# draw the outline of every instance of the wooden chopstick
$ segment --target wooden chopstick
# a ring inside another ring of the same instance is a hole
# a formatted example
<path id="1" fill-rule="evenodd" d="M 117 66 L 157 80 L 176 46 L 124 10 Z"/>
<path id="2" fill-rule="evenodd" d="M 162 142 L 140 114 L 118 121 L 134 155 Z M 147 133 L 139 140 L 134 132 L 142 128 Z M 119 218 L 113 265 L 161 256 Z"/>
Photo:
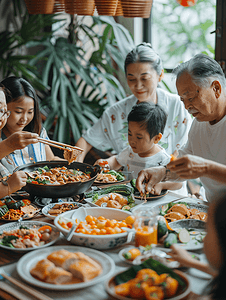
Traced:
<path id="1" fill-rule="evenodd" d="M 53 300 L 53 299 L 38 291 L 25 284 L 18 280 L 4 273 L 1 273 L 2 276 L 9 281 L 23 290 L 40 300 Z"/>
<path id="2" fill-rule="evenodd" d="M 39 142 L 50 145 L 51 146 L 58 147 L 56 148 L 64 149 L 65 151 L 65 147 L 67 147 L 73 149 L 78 150 L 82 152 L 84 151 L 84 149 L 74 146 L 73 146 L 59 142 L 50 140 L 47 140 L 40 137 L 37 138 Z"/>

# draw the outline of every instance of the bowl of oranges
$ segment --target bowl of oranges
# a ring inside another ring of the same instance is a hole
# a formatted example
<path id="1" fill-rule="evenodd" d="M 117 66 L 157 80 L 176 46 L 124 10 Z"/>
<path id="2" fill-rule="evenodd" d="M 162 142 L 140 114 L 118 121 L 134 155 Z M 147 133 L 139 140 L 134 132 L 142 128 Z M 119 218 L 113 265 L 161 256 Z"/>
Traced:
<path id="1" fill-rule="evenodd" d="M 71 243 L 76 245 L 89 247 L 100 250 L 114 248 L 122 245 L 130 241 L 133 236 L 133 229 L 134 217 L 130 212 L 126 211 L 122 211 L 117 209 L 112 208 L 108 208 L 86 207 L 85 210 L 85 214 L 80 215 L 79 210 L 73 211 L 69 211 L 62 214 L 55 218 L 54 223 L 57 228 L 66 236 L 73 225 L 76 224 L 74 233 L 71 239 Z"/>

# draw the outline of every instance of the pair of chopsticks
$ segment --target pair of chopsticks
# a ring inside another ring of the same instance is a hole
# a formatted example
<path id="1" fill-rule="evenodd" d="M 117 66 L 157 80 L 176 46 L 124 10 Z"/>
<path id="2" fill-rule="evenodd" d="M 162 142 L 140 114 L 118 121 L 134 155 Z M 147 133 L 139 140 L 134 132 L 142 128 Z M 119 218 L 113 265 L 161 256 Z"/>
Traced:
<path id="1" fill-rule="evenodd" d="M 10 276 L 3 272 L 0 275 L 9 281 L 16 286 L 23 290 L 27 293 L 40 300 L 53 300 L 53 299 L 38 291 L 29 286 L 14 278 Z"/>
<path id="2" fill-rule="evenodd" d="M 73 146 L 66 144 L 55 141 L 49 140 L 43 139 L 45 138 L 38 137 L 37 140 L 42 143 L 47 144 L 47 145 L 55 147 L 60 149 L 67 150 L 67 148 L 74 150 L 77 150 L 81 152 L 85 151 L 81 148 L 74 146 Z"/>

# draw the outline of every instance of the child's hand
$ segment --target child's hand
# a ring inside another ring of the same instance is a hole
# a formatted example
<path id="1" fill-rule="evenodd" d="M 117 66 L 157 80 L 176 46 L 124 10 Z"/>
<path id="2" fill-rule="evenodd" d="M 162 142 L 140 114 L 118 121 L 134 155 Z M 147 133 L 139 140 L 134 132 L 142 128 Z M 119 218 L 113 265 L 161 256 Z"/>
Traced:
<path id="1" fill-rule="evenodd" d="M 152 188 L 150 193 L 156 195 L 160 195 L 163 189 L 163 185 L 160 181 L 160 183 L 158 183 L 154 186 Z"/>
<path id="2" fill-rule="evenodd" d="M 18 171 L 14 173 L 9 177 L 8 182 L 10 190 L 10 193 L 13 193 L 19 190 L 24 186 L 26 185 L 27 178 L 26 174 L 22 171 Z"/>
<path id="3" fill-rule="evenodd" d="M 110 167 L 108 161 L 105 159 L 99 159 L 93 164 L 95 165 L 99 165 L 101 168 L 106 169 L 110 169 Z"/>

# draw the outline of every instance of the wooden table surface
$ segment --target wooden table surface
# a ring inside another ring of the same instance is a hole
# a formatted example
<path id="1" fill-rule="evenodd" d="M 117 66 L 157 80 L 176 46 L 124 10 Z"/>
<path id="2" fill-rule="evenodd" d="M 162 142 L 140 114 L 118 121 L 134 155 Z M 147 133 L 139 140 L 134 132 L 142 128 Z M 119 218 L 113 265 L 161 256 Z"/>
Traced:
<path id="1" fill-rule="evenodd" d="M 76 299 L 89 300 L 96 299 L 101 300 L 105 300 L 110 299 L 106 292 L 103 284 L 99 284 L 95 286 L 81 290 L 77 290 L 72 292 L 67 292 L 63 294 L 58 292 L 41 290 L 43 292 L 44 292 L 53 299 L 62 300 L 69 300 Z M 0 268 L 2 267 L 8 271 L 15 269 L 15 264 L 24 254 L 17 253 L 9 250 L 1 249 L 0 262 Z M 196 294 L 200 294 L 201 290 L 208 283 L 209 279 L 208 277 L 199 278 L 195 276 L 189 274 L 189 272 L 186 272 L 190 280 L 192 288 L 191 297 L 190 299 L 196 299 Z M 109 255 L 115 261 L 116 267 L 116 271 L 123 270 L 128 267 L 128 264 L 122 262 L 119 257 L 118 252 L 123 248 L 121 247 L 115 249 L 111 249 L 103 252 Z M 184 197 L 175 193 L 169 192 L 167 195 L 160 199 L 153 201 L 148 201 L 147 206 L 147 208 L 153 205 L 160 203 L 164 203 L 172 201 L 178 199 L 183 199 Z M 40 214 L 35 217 L 31 220 L 47 222 L 53 224 L 53 220 L 49 219 L 41 214 Z M 72 244 L 62 237 L 53 245 L 70 245 Z M 0 221 L 0 225 L 5 224 L 5 221 Z M 5 297 L 1 299 L 11 299 L 6 297 Z M 15 275 L 16 279 L 17 277 L 16 273 Z M 0 297 L 4 297 L 1 294 Z"/>

